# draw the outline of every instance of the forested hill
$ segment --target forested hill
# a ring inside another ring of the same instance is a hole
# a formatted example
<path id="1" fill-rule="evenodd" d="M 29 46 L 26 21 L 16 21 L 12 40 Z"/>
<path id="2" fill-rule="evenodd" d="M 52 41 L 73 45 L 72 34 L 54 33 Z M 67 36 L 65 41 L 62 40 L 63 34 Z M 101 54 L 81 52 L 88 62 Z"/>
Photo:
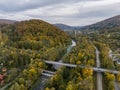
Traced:
<path id="1" fill-rule="evenodd" d="M 91 25 L 85 26 L 82 28 L 80 29 L 85 30 L 93 30 L 104 29 L 108 29 L 119 28 L 120 26 L 120 15 L 119 15 L 112 17 L 104 20 Z"/>
<path id="2" fill-rule="evenodd" d="M 17 23 L 16 22 L 15 28 L 17 32 L 17 34 L 21 35 L 25 35 L 25 36 L 30 34 L 31 32 L 32 36 L 43 36 L 50 37 L 56 39 L 61 39 L 61 42 L 63 38 L 63 42 L 69 38 L 69 36 L 64 32 L 53 25 L 48 23 L 41 20 L 30 20 L 28 21 L 24 21 Z"/>
<path id="3" fill-rule="evenodd" d="M 0 24 L 14 24 L 16 22 L 18 21 L 12 20 L 4 19 L 0 19 Z"/>
<path id="4" fill-rule="evenodd" d="M 19 88 L 22 88 L 22 90 L 31 90 L 29 89 L 40 76 L 42 69 L 44 69 L 47 67 L 43 61 L 44 60 L 53 60 L 53 61 L 62 59 L 61 58 L 65 53 L 67 49 L 67 47 L 71 42 L 71 40 L 69 36 L 63 31 L 59 29 L 53 25 L 48 23 L 41 20 L 29 20 L 27 21 L 17 22 L 14 24 L 4 25 L 0 26 L 0 63 L 2 63 L 2 64 L 1 68 L 5 68 L 11 73 L 7 73 L 5 80 L 3 77 L 4 83 L 5 81 L 4 85 L 8 84 L 7 83 L 13 82 L 12 83 L 10 87 L 9 86 L 7 90 L 13 90 L 13 88 L 16 88 L 16 84 L 18 86 L 16 90 Z M 23 84 L 19 83 L 20 78 L 21 79 L 25 82 Z M 4 71 L 0 74 L 4 75 Z M 31 83 L 26 83 L 29 82 Z"/>
<path id="5" fill-rule="evenodd" d="M 67 34 L 63 31 L 59 29 L 53 25 L 48 23 L 41 20 L 30 20 L 26 21 L 18 22 L 12 25 L 8 25 L 0 27 L 1 33 L 0 32 L 2 39 L 1 38 L 0 43 L 2 43 L 1 48 L 2 46 L 3 50 L 8 48 L 9 51 L 12 52 L 12 50 L 17 50 L 15 51 L 23 50 L 21 51 L 27 50 L 31 50 L 34 54 L 34 50 L 36 52 L 39 52 L 35 55 L 39 54 L 40 57 L 38 58 L 49 60 L 57 60 L 61 58 L 64 53 L 66 49 L 67 45 L 69 45 L 71 42 L 71 40 L 68 34 Z M 6 62 L 6 64 L 8 67 L 7 63 L 9 63 L 10 62 Z M 6 54 L 8 52 L 7 50 Z"/>
<path id="6" fill-rule="evenodd" d="M 67 44 L 70 40 L 69 36 L 63 31 L 59 29 L 53 25 L 48 23 L 41 20 L 27 20 L 29 21 L 24 21 L 18 22 L 13 25 L 12 25 L 1 27 L 1 31 L 3 32 L 7 32 L 7 33 L 9 36 L 10 41 L 15 41 L 11 43 L 13 44 L 12 45 L 18 48 L 24 48 L 35 49 L 39 49 L 39 48 L 44 46 L 49 47 L 58 46 L 62 44 L 62 45 Z M 31 43 L 35 44 L 35 45 L 31 45 L 30 43 Z M 35 42 L 36 44 L 37 42 L 38 46 L 34 46 L 36 45 Z"/>

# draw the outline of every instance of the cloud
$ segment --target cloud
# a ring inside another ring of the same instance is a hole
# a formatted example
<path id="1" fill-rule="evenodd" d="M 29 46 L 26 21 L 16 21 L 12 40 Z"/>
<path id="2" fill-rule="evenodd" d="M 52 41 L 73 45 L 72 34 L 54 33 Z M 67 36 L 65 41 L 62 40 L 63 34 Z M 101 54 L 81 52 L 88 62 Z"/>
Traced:
<path id="1" fill-rule="evenodd" d="M 50 6 L 54 5 L 53 6 L 57 4 L 66 3 L 73 3 L 79 1 L 77 0 L 1 0 L 0 3 L 0 8 L 2 11 L 13 12 L 22 11 L 30 9 L 35 9 L 41 7 Z"/>
<path id="2" fill-rule="evenodd" d="M 8 0 L 0 0 L 0 17 L 3 18 L 11 19 L 22 20 L 34 18 L 42 19 L 51 23 L 62 23 L 72 25 L 85 25 L 93 23 L 104 19 L 112 16 L 120 14 L 120 0 Z"/>

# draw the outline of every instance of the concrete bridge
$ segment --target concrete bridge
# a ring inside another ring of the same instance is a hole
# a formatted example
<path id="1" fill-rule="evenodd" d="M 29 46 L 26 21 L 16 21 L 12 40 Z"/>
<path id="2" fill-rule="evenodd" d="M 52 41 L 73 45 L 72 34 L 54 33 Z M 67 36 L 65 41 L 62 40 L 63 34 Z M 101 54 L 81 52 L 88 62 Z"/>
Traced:
<path id="1" fill-rule="evenodd" d="M 44 60 L 45 63 L 48 64 L 57 65 L 69 67 L 74 68 L 78 66 L 81 68 L 89 68 L 94 70 L 92 71 L 101 72 L 107 72 L 111 73 L 116 74 L 120 73 L 119 71 L 108 69 L 96 67 L 92 67 L 79 65 L 71 64 L 59 62 L 49 61 Z"/>
<path id="2" fill-rule="evenodd" d="M 55 73 L 55 72 L 50 71 L 46 70 L 42 70 L 42 71 L 41 75 L 49 77 L 53 76 Z"/>

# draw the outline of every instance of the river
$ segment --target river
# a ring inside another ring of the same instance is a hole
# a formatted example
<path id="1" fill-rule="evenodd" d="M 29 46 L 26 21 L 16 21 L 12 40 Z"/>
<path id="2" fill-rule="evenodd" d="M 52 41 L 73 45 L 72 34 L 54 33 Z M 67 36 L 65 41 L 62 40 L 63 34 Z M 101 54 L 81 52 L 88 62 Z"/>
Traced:
<path id="1" fill-rule="evenodd" d="M 32 90 L 44 90 L 45 86 L 45 82 L 50 78 L 42 75 L 40 78 L 42 79 L 38 79 L 37 83 L 39 84 L 35 85 L 34 89 Z M 72 41 L 72 44 L 67 47 L 67 51 L 59 61 L 58 59 L 58 62 L 62 62 L 62 58 L 70 52 L 75 45 L 76 47 L 76 43 L 73 39 Z M 56 70 L 60 68 L 61 65 L 54 65 L 55 66 L 53 66 L 55 70 L 56 68 Z"/>
<path id="2" fill-rule="evenodd" d="M 62 61 L 63 57 L 64 57 L 69 53 L 74 46 L 76 46 L 76 42 L 73 40 L 72 39 L 72 44 L 67 47 L 67 51 L 63 56 L 58 62 L 64 62 Z M 56 70 L 60 68 L 61 65 L 54 65 L 55 66 L 53 66 L 55 70 L 56 68 Z"/>

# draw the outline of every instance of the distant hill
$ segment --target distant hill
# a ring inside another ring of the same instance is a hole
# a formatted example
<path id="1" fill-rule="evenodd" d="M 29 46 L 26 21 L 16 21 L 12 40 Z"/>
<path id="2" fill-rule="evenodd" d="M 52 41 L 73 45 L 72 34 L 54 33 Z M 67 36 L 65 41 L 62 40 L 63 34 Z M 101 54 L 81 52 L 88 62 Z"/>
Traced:
<path id="1" fill-rule="evenodd" d="M 71 26 L 63 24 L 54 24 L 54 25 L 63 30 L 80 30 L 81 28 L 81 26 Z"/>
<path id="2" fill-rule="evenodd" d="M 17 21 L 5 19 L 0 19 L 0 24 L 14 24 L 16 21 L 17 23 Z"/>
<path id="3" fill-rule="evenodd" d="M 91 25 L 85 26 L 82 28 L 80 29 L 84 30 L 87 29 L 85 30 L 90 30 L 90 29 L 94 30 L 101 29 L 111 29 L 116 27 L 120 27 L 120 15 L 118 15 L 113 17 L 112 17 L 108 19 L 101 21 Z"/>

